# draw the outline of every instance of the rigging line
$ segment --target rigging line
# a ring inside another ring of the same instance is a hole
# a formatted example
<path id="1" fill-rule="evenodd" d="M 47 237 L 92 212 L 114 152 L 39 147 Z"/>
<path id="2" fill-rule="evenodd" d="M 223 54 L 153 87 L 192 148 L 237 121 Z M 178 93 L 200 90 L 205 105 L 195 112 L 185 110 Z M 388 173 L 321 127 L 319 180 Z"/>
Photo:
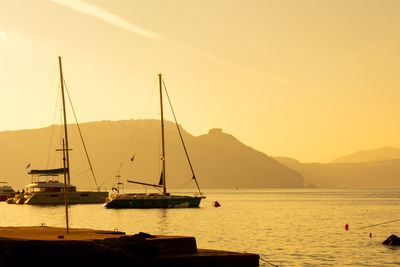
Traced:
<path id="1" fill-rule="evenodd" d="M 109 175 L 105 176 L 107 177 L 100 186 L 100 189 L 107 181 L 108 183 L 108 180 L 112 177 L 116 177 L 112 175 L 114 174 L 114 172 L 113 170 Z M 122 166 L 122 164 L 121 164 L 118 166 L 119 170 Z"/>
<path id="2" fill-rule="evenodd" d="M 144 117 L 147 117 L 148 112 L 149 114 L 150 105 L 155 94 L 154 90 L 150 90 L 150 92 L 148 96 L 146 101 L 139 118 L 140 120 L 137 126 L 134 125 L 134 133 L 131 138 L 129 144 L 126 148 L 125 152 L 121 160 L 121 165 L 122 163 L 126 157 L 131 147 L 135 151 L 137 149 L 138 145 L 142 138 L 143 134 L 143 130 L 142 130 L 144 122 Z M 133 164 L 129 164 L 128 176 L 130 174 L 132 170 Z"/>
<path id="3" fill-rule="evenodd" d="M 61 126 L 60 125 L 56 125 L 55 120 L 56 122 L 57 109 L 59 105 L 60 98 L 61 88 L 58 91 L 56 104 L 54 114 L 52 130 L 49 147 L 48 158 L 47 168 L 49 168 L 50 158 L 51 154 L 50 149 L 53 144 L 56 148 L 60 145 L 62 145 L 63 135 L 63 131 L 59 130 Z M 56 154 L 53 154 L 53 158 L 51 161 L 55 164 L 62 166 L 63 164 L 63 157 L 57 157 Z M 59 116 L 59 121 L 62 122 L 63 120 L 63 112 L 61 107 L 60 111 Z M 57 139 L 58 140 L 60 140 L 60 144 L 57 143 L 53 137 L 55 136 L 53 135 L 59 135 Z"/>
<path id="4" fill-rule="evenodd" d="M 194 170 L 191 163 L 186 146 L 183 139 L 182 133 L 181 133 L 179 125 L 178 125 L 174 110 L 168 93 L 167 90 L 167 89 L 163 79 L 162 82 L 164 86 L 164 89 L 173 115 L 178 132 L 184 149 L 189 165 L 193 176 L 192 179 L 194 179 L 197 187 L 200 194 L 202 194 L 202 193 L 198 184 L 198 182 L 194 172 Z"/>
<path id="5" fill-rule="evenodd" d="M 93 176 L 96 187 L 99 192 L 100 190 L 100 189 L 97 183 L 96 177 L 90 160 L 89 155 L 87 150 L 86 145 L 84 141 L 80 126 L 78 122 L 76 114 L 70 97 L 69 91 L 66 84 L 65 80 L 63 80 L 67 94 L 71 107 L 75 120 L 81 139 L 86 155 L 89 165 L 91 172 Z"/>
<path id="6" fill-rule="evenodd" d="M 150 93 L 145 103 L 144 107 L 140 116 L 141 121 L 139 123 L 138 127 L 138 131 L 136 131 L 137 135 L 134 136 L 131 140 L 131 142 L 127 150 L 131 147 L 134 142 L 134 149 L 137 149 L 138 144 L 139 144 L 142 139 L 143 133 L 144 132 L 143 130 L 144 118 L 147 117 L 150 109 L 151 103 L 153 99 L 155 94 L 154 90 L 150 90 Z M 133 141 L 134 137 L 136 137 L 136 138 L 135 142 Z M 128 150 L 125 155 L 126 156 Z M 131 165 L 130 165 L 131 167 L 133 166 Z"/>
<path id="7" fill-rule="evenodd" d="M 39 133 L 43 133 L 44 131 L 44 115 L 45 111 L 43 110 L 42 118 L 40 124 L 40 128 L 39 130 L 35 132 L 35 140 L 33 148 L 31 151 L 30 162 L 33 159 L 37 151 L 37 147 L 40 142 L 38 141 L 39 139 Z M 55 75 L 54 75 L 58 69 L 57 63 L 55 66 L 53 75 L 52 75 L 48 86 L 50 87 L 48 88 L 53 88 L 54 79 Z M 47 101 L 50 96 L 49 92 L 48 94 L 45 99 L 45 103 L 49 102 Z M 50 154 L 50 152 L 48 152 L 47 166 L 48 166 Z M 53 117 L 53 125 L 55 120 Z M 51 144 L 50 143 L 49 150 L 50 151 Z M 58 97 L 57 96 L 56 102 L 58 101 Z M 59 93 L 59 90 L 56 91 Z M 39 157 L 41 157 L 42 153 Z M 45 104 L 41 105 L 44 106 L 44 105 Z M 31 162 L 28 163 L 31 164 Z M 50 93 L 50 90 L 48 90 L 49 91 Z M 56 106 L 57 108 L 57 103 Z"/>
<path id="8" fill-rule="evenodd" d="M 122 162 L 119 166 L 118 170 L 117 170 L 115 178 L 117 178 L 117 181 L 113 184 L 117 184 L 117 189 L 118 187 L 119 179 L 121 176 L 120 174 L 123 164 Z"/>
<path id="9" fill-rule="evenodd" d="M 78 177 L 84 174 L 89 170 L 87 169 L 82 171 L 81 172 L 74 175 L 74 177 Z"/>
<path id="10" fill-rule="evenodd" d="M 139 123 L 139 129 L 142 129 L 144 124 L 145 120 L 144 118 L 148 118 L 148 116 L 151 106 L 151 102 L 152 104 L 155 94 L 156 90 L 154 90 L 155 84 L 152 89 L 151 88 L 150 93 L 147 99 L 143 110 L 140 116 L 141 121 Z M 144 131 L 142 130 L 140 131 L 139 132 L 139 136 L 137 140 L 136 139 L 135 147 L 137 147 L 137 145 L 140 141 L 142 139 L 143 133 Z"/>
<path id="11" fill-rule="evenodd" d="M 53 138 L 54 134 L 54 131 L 55 125 L 51 125 L 53 126 L 49 126 L 51 127 L 50 142 L 48 150 L 47 157 L 46 169 L 50 168 L 49 167 L 51 148 Z"/>
<path id="12" fill-rule="evenodd" d="M 191 178 L 182 184 L 176 187 L 175 190 L 178 190 L 183 188 L 183 186 L 184 186 L 190 182 L 191 182 L 192 178 Z"/>
<path id="13" fill-rule="evenodd" d="M 54 107 L 53 122 L 51 126 L 50 125 L 51 129 L 50 142 L 48 153 L 46 169 L 47 168 L 49 167 L 50 157 L 50 151 L 53 140 L 55 130 L 56 126 L 55 123 L 57 111 L 58 102 L 60 94 L 60 90 L 58 90 L 58 94 L 57 95 L 55 109 Z"/>
<path id="14" fill-rule="evenodd" d="M 120 175 L 121 167 L 122 169 L 123 164 L 121 163 L 117 172 L 117 175 Z"/>
<path id="15" fill-rule="evenodd" d="M 279 266 L 272 263 L 260 257 L 259 258 L 259 259 L 271 265 L 272 266 L 279 267 Z"/>
<path id="16" fill-rule="evenodd" d="M 162 193 L 162 190 L 156 187 L 154 188 L 161 193 Z"/>
<path id="17" fill-rule="evenodd" d="M 359 229 L 364 229 L 370 227 L 377 226 L 390 223 L 398 221 L 400 221 L 400 219 L 396 219 L 394 220 L 388 221 L 381 223 L 370 225 L 362 227 Z"/>

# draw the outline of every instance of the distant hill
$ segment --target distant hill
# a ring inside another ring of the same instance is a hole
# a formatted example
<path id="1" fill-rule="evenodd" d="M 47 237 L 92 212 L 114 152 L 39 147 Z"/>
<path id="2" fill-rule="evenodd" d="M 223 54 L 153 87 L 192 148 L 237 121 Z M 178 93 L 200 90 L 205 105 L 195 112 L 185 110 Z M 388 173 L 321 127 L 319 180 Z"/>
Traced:
<path id="1" fill-rule="evenodd" d="M 303 176 L 264 154 L 242 143 L 231 135 L 223 133 L 221 129 L 213 129 L 207 134 L 196 137 L 182 130 L 183 136 L 189 152 L 190 158 L 201 188 L 276 188 L 303 187 L 304 183 Z M 81 128 L 97 180 L 98 185 L 110 189 L 115 181 L 115 176 L 120 173 L 121 181 L 125 182 L 125 189 L 143 188 L 126 182 L 127 179 L 140 181 L 148 183 L 157 183 L 160 176 L 160 120 L 128 120 L 126 121 L 108 121 L 94 122 L 81 124 Z M 62 166 L 62 162 L 60 152 L 56 152 L 56 148 L 61 148 L 62 126 L 56 125 L 40 129 L 0 132 L 0 179 L 7 182 L 16 189 L 20 189 L 31 181 L 27 173 L 30 169 L 58 168 Z M 192 175 L 174 123 L 166 122 L 165 126 L 166 144 L 166 171 L 168 188 L 172 191 L 177 188 L 194 188 L 194 183 L 190 182 Z M 69 132 L 71 152 L 71 183 L 81 188 L 95 189 L 95 184 L 91 176 L 83 147 L 80 142 L 76 125 L 70 125 Z"/>
<path id="2" fill-rule="evenodd" d="M 263 153 L 243 144 L 231 135 L 226 134 L 221 131 L 214 130 L 205 135 L 199 136 L 194 139 L 194 155 L 198 163 L 207 162 L 207 166 L 205 165 L 198 170 L 201 177 L 207 177 L 206 187 L 213 188 L 225 188 L 224 183 L 235 185 L 240 188 L 274 188 L 303 187 L 304 183 L 302 176 Z"/>
<path id="3" fill-rule="evenodd" d="M 370 162 L 350 163 L 302 163 L 296 160 L 288 158 L 278 157 L 276 159 L 290 168 L 298 172 L 304 177 L 306 187 L 341 187 L 364 188 L 400 188 L 400 159 L 387 160 Z"/>
<path id="4" fill-rule="evenodd" d="M 371 150 L 365 150 L 356 152 L 352 154 L 340 157 L 330 162 L 333 163 L 345 163 L 354 162 L 352 163 L 361 162 L 370 162 L 395 159 L 400 159 L 400 150 L 399 148 L 389 147 L 382 147 L 382 148 Z"/>

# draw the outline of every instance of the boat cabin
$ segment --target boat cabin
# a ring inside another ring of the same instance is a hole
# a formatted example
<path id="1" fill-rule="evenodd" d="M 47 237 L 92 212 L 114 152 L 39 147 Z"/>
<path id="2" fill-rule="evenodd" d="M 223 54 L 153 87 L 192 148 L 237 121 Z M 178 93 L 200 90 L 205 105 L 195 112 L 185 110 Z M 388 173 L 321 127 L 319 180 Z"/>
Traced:
<path id="1" fill-rule="evenodd" d="M 65 188 L 65 184 L 62 182 L 60 182 L 60 176 L 63 176 L 66 171 L 63 167 L 59 169 L 41 170 L 32 170 L 27 174 L 32 175 L 32 179 L 31 183 L 26 186 L 26 192 L 64 192 Z M 67 183 L 66 187 L 68 192 L 76 192 L 76 187 Z"/>
<path id="2" fill-rule="evenodd" d="M 35 182 L 30 184 L 25 187 L 26 188 L 26 192 L 64 192 L 65 185 L 55 180 L 47 180 L 49 181 Z M 76 187 L 71 185 L 67 185 L 67 191 L 70 192 L 74 192 L 76 191 Z"/>

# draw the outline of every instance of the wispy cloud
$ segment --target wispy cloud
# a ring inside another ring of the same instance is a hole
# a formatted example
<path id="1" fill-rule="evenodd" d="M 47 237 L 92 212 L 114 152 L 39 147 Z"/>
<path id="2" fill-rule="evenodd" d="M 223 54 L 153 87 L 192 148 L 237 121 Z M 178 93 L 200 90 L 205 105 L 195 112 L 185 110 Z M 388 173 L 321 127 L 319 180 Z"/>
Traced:
<path id="1" fill-rule="evenodd" d="M 211 62 L 218 63 L 216 64 L 222 65 L 241 72 L 245 72 L 250 74 L 254 76 L 257 76 L 262 78 L 266 78 L 273 81 L 277 82 L 281 84 L 287 84 L 288 82 L 287 80 L 282 78 L 275 75 L 264 72 L 257 71 L 253 69 L 247 68 L 240 65 L 220 58 L 210 54 L 204 52 L 173 41 L 165 39 L 163 39 L 164 42 L 173 47 L 180 49 L 185 50 L 193 54 L 195 54 Z"/>
<path id="2" fill-rule="evenodd" d="M 64 6 L 85 14 L 98 18 L 120 28 L 124 29 L 132 33 L 148 38 L 153 39 L 157 39 L 159 36 L 155 33 L 133 24 L 111 13 L 100 8 L 79 0 L 50 0 L 53 2 Z"/>
<path id="3" fill-rule="evenodd" d="M 135 25 L 112 13 L 83 1 L 79 0 L 50 0 L 50 1 L 69 8 L 81 13 L 95 17 L 134 34 L 151 39 L 156 39 L 165 43 L 175 48 L 182 49 L 212 62 L 240 71 L 271 80 L 276 82 L 285 84 L 288 81 L 275 75 L 250 69 L 225 60 L 204 52 L 187 46 L 164 37 L 159 34 Z"/>
<path id="4" fill-rule="evenodd" d="M 33 40 L 29 38 L 30 37 L 18 31 L 7 31 L 0 29 L 0 41 L 2 41 L 7 43 L 10 45 L 25 44 L 34 42 L 33 41 Z"/>
<path id="5" fill-rule="evenodd" d="M 3 41 L 7 41 L 8 39 L 8 34 L 0 29 L 0 40 Z"/>

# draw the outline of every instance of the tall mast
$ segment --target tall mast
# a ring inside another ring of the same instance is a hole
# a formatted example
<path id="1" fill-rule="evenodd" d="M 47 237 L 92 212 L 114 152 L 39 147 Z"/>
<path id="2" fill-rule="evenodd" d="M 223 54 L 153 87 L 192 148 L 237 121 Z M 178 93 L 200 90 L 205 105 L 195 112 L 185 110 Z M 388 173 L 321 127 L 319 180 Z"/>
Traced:
<path id="1" fill-rule="evenodd" d="M 162 163 L 162 174 L 163 192 L 163 197 L 166 197 L 166 191 L 165 172 L 165 150 L 164 131 L 164 123 L 163 110 L 162 91 L 162 75 L 160 72 L 159 77 L 159 81 L 160 99 L 161 119 L 161 129 L 162 149 L 162 153 L 161 157 Z"/>
<path id="2" fill-rule="evenodd" d="M 67 178 L 68 186 L 70 183 L 70 176 L 69 159 L 69 155 L 68 136 L 67 128 L 66 111 L 65 103 L 64 88 L 64 82 L 62 68 L 61 58 L 60 56 L 58 57 L 59 61 L 60 78 L 61 84 L 62 100 L 63 106 L 63 110 L 64 128 L 65 142 L 66 160 Z"/>
<path id="3" fill-rule="evenodd" d="M 69 150 L 65 150 L 65 143 L 64 139 L 62 139 L 63 149 L 62 148 L 63 153 L 63 157 L 64 175 L 64 199 L 65 203 L 66 221 L 66 229 L 67 235 L 69 232 L 69 226 L 68 209 L 68 190 L 66 182 L 66 175 L 67 177 L 66 168 L 66 151 L 68 151 Z"/>

